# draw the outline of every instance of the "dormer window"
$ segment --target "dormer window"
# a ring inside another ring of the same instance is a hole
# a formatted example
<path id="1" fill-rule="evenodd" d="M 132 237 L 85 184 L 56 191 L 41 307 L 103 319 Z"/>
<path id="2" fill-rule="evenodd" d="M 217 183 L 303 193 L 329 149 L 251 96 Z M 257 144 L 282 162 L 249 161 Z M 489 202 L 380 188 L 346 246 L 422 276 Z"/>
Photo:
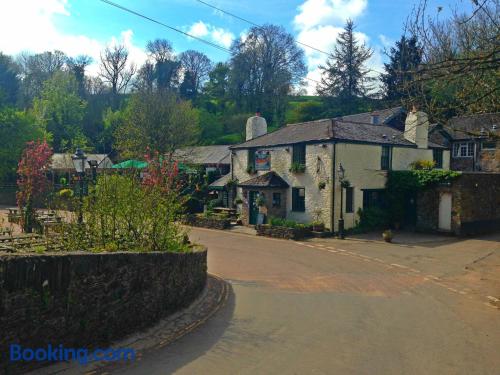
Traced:
<path id="1" fill-rule="evenodd" d="M 379 123 L 379 115 L 377 114 L 372 114 L 371 117 L 371 124 L 376 125 L 380 124 Z"/>

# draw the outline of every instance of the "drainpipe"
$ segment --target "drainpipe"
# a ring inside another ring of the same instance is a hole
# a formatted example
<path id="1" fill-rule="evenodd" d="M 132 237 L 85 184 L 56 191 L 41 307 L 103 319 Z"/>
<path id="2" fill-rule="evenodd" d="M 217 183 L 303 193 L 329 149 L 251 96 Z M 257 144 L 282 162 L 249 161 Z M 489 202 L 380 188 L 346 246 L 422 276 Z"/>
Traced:
<path id="1" fill-rule="evenodd" d="M 331 210 L 331 229 L 332 233 L 334 232 L 335 216 L 335 192 L 336 170 L 336 142 L 333 142 L 333 154 L 332 158 L 333 162 L 332 165 L 332 189 Z"/>

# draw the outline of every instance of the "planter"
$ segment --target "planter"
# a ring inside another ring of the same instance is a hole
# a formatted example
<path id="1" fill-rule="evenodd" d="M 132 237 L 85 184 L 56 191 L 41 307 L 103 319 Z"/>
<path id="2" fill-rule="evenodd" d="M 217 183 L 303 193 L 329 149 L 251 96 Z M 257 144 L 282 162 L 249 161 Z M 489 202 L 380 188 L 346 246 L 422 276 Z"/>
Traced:
<path id="1" fill-rule="evenodd" d="M 287 239 L 291 239 L 296 240 L 311 236 L 311 232 L 310 228 L 302 227 L 297 228 L 293 228 L 278 226 L 273 226 L 264 224 L 262 225 L 256 225 L 257 235 L 261 236 L 265 236 L 269 237 Z"/>
<path id="2" fill-rule="evenodd" d="M 312 226 L 312 230 L 316 232 L 323 232 L 325 229 L 325 224 L 323 223 L 313 223 Z"/>
<path id="3" fill-rule="evenodd" d="M 392 242 L 393 236 L 393 235 L 392 231 L 388 230 L 387 230 L 382 233 L 382 238 L 383 236 L 384 241 L 389 243 Z"/>

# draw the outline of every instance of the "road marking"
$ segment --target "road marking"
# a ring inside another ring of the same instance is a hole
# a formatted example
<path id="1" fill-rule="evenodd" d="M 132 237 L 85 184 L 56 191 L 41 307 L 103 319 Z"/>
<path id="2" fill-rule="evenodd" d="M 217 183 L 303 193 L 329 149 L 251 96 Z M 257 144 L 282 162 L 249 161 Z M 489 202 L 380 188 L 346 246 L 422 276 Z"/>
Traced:
<path id="1" fill-rule="evenodd" d="M 335 250 L 328 250 L 328 252 L 335 253 L 339 253 Z"/>
<path id="2" fill-rule="evenodd" d="M 497 298 L 492 296 L 486 296 L 486 298 L 493 302 L 500 302 L 500 299 Z"/>

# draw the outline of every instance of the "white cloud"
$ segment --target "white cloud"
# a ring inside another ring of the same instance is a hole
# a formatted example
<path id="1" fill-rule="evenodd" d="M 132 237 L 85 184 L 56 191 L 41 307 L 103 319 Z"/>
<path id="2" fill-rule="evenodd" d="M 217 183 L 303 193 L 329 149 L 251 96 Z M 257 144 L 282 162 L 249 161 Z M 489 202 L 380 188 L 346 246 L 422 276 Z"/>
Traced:
<path id="1" fill-rule="evenodd" d="M 299 12 L 294 19 L 294 23 L 298 29 L 306 29 L 320 25 L 328 25 L 334 23 L 344 23 L 348 18 L 353 19 L 361 15 L 367 6 L 367 0 L 307 0 L 298 7 Z"/>
<path id="2" fill-rule="evenodd" d="M 363 14 L 366 9 L 368 4 L 367 0 L 306 0 L 297 8 L 298 12 L 294 19 L 294 26 L 297 31 L 297 40 L 302 43 L 328 53 L 332 52 L 335 46 L 337 37 L 344 27 L 347 19 L 354 19 Z M 308 47 L 302 46 L 305 54 L 309 71 L 307 77 L 314 80 L 319 81 L 321 77 L 319 66 L 324 64 L 328 56 L 323 53 Z M 372 57 L 367 63 L 368 68 L 379 70 L 382 64 L 380 52 L 377 47 Z M 364 43 L 368 45 L 369 37 L 364 33 L 356 31 L 355 36 L 360 43 Z M 311 81 L 307 81 L 307 91 L 311 94 L 315 94 L 316 83 Z"/>
<path id="3" fill-rule="evenodd" d="M 187 33 L 197 37 L 208 37 L 212 41 L 229 49 L 235 37 L 233 33 L 226 29 L 216 27 L 202 21 L 198 21 L 190 26 L 187 30 Z"/>
<path id="4" fill-rule="evenodd" d="M 105 48 L 106 42 L 115 43 L 120 40 L 128 48 L 131 61 L 140 65 L 145 59 L 145 54 L 143 50 L 133 44 L 132 39 L 133 34 L 132 30 L 123 31 L 119 38 L 112 37 L 107 41 L 90 38 L 84 35 L 76 35 L 63 32 L 56 27 L 55 22 L 56 17 L 71 17 L 68 0 L 13 0 L 2 3 L 2 11 L 0 15 L 0 51 L 6 54 L 14 55 L 24 51 L 35 53 L 54 50 L 61 50 L 69 56 L 75 56 L 83 54 L 91 56 L 95 62 L 89 68 L 89 74 L 97 74 L 98 66 L 100 52 Z"/>

